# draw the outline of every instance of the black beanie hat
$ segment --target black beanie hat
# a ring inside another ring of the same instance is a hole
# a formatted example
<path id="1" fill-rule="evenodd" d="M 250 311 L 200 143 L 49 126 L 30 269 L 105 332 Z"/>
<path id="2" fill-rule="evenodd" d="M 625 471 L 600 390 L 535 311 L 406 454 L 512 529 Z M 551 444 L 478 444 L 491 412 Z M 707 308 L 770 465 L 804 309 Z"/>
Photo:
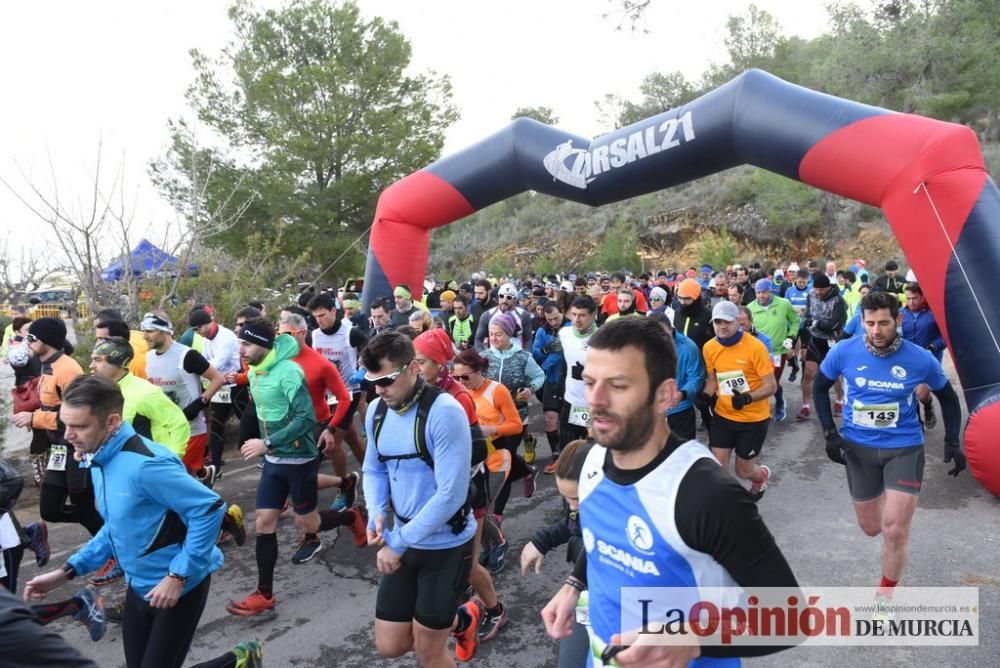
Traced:
<path id="1" fill-rule="evenodd" d="M 815 272 L 813 279 L 813 287 L 818 288 L 826 288 L 831 286 L 831 282 L 828 276 L 824 273 L 820 272 Z"/>
<path id="2" fill-rule="evenodd" d="M 238 334 L 238 338 L 243 341 L 254 344 L 267 349 L 273 349 L 275 337 L 275 333 L 273 328 L 268 321 L 261 319 L 255 319 L 246 322 L 240 330 Z"/>
<path id="3" fill-rule="evenodd" d="M 198 327 L 212 323 L 212 317 L 206 310 L 200 309 L 194 309 L 189 315 L 189 325 L 192 327 Z"/>
<path id="4" fill-rule="evenodd" d="M 29 326 L 29 333 L 42 342 L 51 347 L 60 350 L 64 347 L 67 331 L 65 324 L 61 319 L 50 317 L 45 317 L 33 321 Z"/>

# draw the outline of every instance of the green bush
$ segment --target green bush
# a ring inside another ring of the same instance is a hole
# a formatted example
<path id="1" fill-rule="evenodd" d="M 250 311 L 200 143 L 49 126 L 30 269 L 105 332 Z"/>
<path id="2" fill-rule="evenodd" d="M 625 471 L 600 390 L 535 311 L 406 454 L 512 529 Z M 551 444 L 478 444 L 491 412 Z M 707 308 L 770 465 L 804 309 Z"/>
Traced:
<path id="1" fill-rule="evenodd" d="M 821 202 L 822 192 L 815 188 L 759 168 L 750 179 L 750 195 L 761 215 L 765 217 L 770 225 L 794 231 L 807 231 L 821 222 Z"/>
<path id="2" fill-rule="evenodd" d="M 718 235 L 707 236 L 700 244 L 698 252 L 699 261 L 703 264 L 724 268 L 734 262 L 740 251 L 738 242 L 730 235 L 728 228 L 724 226 Z"/>
<path id="3" fill-rule="evenodd" d="M 628 224 L 619 217 L 614 222 L 606 231 L 603 238 L 594 255 L 590 256 L 584 264 L 586 271 L 616 271 L 622 269 L 638 272 L 642 266 L 642 260 L 638 252 L 640 248 L 637 231 L 633 225 Z"/>

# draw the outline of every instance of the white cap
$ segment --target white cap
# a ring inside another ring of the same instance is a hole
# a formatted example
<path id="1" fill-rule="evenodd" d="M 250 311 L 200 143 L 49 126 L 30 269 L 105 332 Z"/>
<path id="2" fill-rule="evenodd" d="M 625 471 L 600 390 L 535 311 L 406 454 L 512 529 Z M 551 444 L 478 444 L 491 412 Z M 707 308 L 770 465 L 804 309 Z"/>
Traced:
<path id="1" fill-rule="evenodd" d="M 739 309 L 736 304 L 727 300 L 724 300 L 717 303 L 714 307 L 712 313 L 712 319 L 733 322 L 739 320 Z"/>

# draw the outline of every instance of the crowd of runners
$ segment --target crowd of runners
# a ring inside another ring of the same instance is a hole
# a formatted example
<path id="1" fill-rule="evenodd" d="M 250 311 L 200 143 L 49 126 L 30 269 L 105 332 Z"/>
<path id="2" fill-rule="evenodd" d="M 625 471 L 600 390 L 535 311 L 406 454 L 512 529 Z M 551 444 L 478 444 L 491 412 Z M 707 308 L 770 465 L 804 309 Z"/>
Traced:
<path id="1" fill-rule="evenodd" d="M 195 304 L 182 323 L 155 311 L 130 324 L 111 308 L 97 313 L 89 373 L 74 360 L 63 320 L 17 316 L 5 336 L 3 356 L 13 367 L 21 397 L 11 421 L 31 434 L 30 457 L 39 494 L 40 521 L 21 526 L 13 509 L 23 481 L 6 463 L 0 467 L 0 655 L 26 657 L 21 665 L 93 665 L 44 625 L 60 617 L 75 617 L 100 641 L 108 623 L 121 623 L 126 664 L 133 666 L 183 666 L 225 551 L 253 548 L 258 574 L 254 589 L 225 607 L 232 615 L 249 617 L 296 604 L 282 598 L 274 577 L 281 552 L 295 565 L 311 561 L 324 547 L 324 534 L 345 528 L 360 549 L 372 548 L 380 577 L 374 614 L 374 642 L 379 655 L 395 658 L 412 652 L 423 667 L 472 660 L 479 645 L 502 635 L 508 612 L 492 577 L 505 567 L 510 546 L 520 546 L 519 565 L 526 576 L 556 547 L 567 544 L 566 582 L 541 612 L 547 633 L 560 640 L 559 665 L 679 666 L 698 656 L 707 663 L 775 652 L 784 647 L 630 646 L 629 629 L 619 629 L 622 587 L 797 587 L 795 575 L 755 507 L 775 480 L 765 447 L 770 429 L 789 418 L 812 422 L 830 460 L 846 467 L 849 492 L 862 531 L 883 541 L 881 565 L 872 567 L 878 602 L 888 602 L 902 575 L 925 463 L 924 432 L 937 424 L 936 396 L 944 429 L 943 459 L 956 477 L 966 466 L 960 443 L 961 405 L 940 364 L 946 346 L 914 276 L 901 278 L 893 261 L 877 277 L 858 259 L 847 270 L 805 259 L 774 266 L 693 267 L 681 272 L 509 276 L 398 286 L 363 309 L 359 295 L 341 290 L 306 291 L 292 305 L 250 303 L 233 315 Z M 561 519 L 528 535 L 509 535 L 503 525 L 510 494 L 534 495 L 538 475 L 552 475 L 565 504 Z M 44 568 L 49 560 L 48 523 L 79 523 L 93 537 L 63 563 L 21 584 L 17 572 L 26 553 Z M 212 489 L 226 471 L 226 455 L 260 463 L 251 532 L 241 509 Z M 251 640 L 200 666 L 260 666 L 262 644 Z M 281 546 L 276 529 L 289 514 L 301 538 Z M 41 600 L 73 579 L 84 583 L 64 601 Z M 531 434 L 527 416 L 537 401 L 543 429 Z M 237 422 L 237 451 L 225 452 L 229 421 Z M 320 489 L 336 489 L 335 502 L 320 508 Z"/>

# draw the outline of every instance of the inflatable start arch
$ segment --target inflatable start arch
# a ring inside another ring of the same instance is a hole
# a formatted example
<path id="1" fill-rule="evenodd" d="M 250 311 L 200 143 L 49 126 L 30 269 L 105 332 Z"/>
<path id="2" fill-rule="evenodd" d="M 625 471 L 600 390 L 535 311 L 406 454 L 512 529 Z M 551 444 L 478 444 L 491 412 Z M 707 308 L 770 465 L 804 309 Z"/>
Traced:
<path id="1" fill-rule="evenodd" d="M 1000 300 L 985 298 L 1000 265 L 1000 193 L 987 173 L 975 134 L 967 127 L 855 103 L 790 84 L 763 71 L 752 70 L 684 106 L 591 140 L 527 119 L 518 119 L 497 133 L 456 154 L 444 158 L 396 182 L 380 195 L 371 234 L 366 273 L 366 306 L 375 295 L 390 295 L 394 284 L 421 285 L 424 279 L 431 229 L 456 221 L 492 204 L 529 189 L 596 207 L 668 187 L 743 164 L 754 165 L 836 194 L 882 208 L 924 290 L 955 361 L 970 414 L 964 445 L 972 472 L 983 486 L 1000 496 L 1000 350 Z"/>

